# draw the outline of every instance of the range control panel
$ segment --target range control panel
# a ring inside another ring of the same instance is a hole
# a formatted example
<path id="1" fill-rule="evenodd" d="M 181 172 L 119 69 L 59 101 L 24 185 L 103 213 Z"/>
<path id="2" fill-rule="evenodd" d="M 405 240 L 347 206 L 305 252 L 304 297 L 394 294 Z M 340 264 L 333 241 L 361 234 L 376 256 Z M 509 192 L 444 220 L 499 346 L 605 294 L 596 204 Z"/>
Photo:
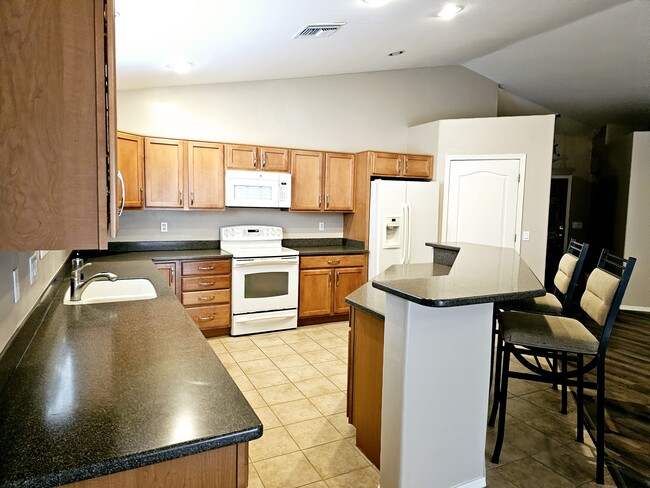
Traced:
<path id="1" fill-rule="evenodd" d="M 220 239 L 223 241 L 254 241 L 277 240 L 281 240 L 283 237 L 282 227 L 255 225 L 243 225 L 241 226 L 236 226 L 222 227 L 220 230 Z"/>

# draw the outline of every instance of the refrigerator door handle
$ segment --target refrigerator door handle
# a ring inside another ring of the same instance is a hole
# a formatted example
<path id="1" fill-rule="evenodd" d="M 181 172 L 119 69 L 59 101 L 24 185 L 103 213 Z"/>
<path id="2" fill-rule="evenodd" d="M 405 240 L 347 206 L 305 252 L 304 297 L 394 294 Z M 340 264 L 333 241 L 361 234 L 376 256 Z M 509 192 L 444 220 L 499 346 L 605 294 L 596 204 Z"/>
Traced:
<path id="1" fill-rule="evenodd" d="M 407 219 L 406 238 L 407 240 L 405 248 L 406 252 L 406 264 L 410 264 L 412 239 L 412 214 L 410 202 L 406 202 Z"/>
<path id="2" fill-rule="evenodd" d="M 400 264 L 406 264 L 407 257 L 408 239 L 408 230 L 406 226 L 408 215 L 407 205 L 404 201 L 401 205 L 402 223 L 402 230 L 401 247 L 402 245 L 400 260 Z"/>

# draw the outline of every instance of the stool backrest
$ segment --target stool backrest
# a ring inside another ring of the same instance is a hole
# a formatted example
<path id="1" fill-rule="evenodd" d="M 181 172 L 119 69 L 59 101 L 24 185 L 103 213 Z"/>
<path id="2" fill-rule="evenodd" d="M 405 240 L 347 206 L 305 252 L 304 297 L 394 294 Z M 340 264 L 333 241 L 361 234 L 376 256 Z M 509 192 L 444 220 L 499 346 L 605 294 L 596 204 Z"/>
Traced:
<path id="1" fill-rule="evenodd" d="M 588 278 L 586 288 L 580 301 L 580 306 L 595 322 L 604 327 L 603 333 L 601 338 L 600 353 L 604 353 L 628 283 L 637 258 L 632 257 L 625 259 L 616 256 L 603 249 L 597 266 Z"/>
<path id="2" fill-rule="evenodd" d="M 587 253 L 589 247 L 589 243 L 578 243 L 575 239 L 571 239 L 567 251 L 562 257 L 559 263 L 557 272 L 554 278 L 555 294 L 562 302 L 563 306 L 563 315 L 567 312 L 573 296 Z M 558 296 L 559 292 L 563 296 Z"/>

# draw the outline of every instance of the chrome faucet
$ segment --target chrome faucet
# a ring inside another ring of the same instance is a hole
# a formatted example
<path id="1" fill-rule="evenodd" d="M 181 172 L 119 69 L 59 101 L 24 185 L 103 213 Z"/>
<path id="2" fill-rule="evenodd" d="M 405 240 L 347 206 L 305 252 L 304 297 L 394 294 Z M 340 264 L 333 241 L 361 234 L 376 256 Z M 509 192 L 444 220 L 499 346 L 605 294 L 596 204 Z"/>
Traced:
<path id="1" fill-rule="evenodd" d="M 71 272 L 70 293 L 70 301 L 80 301 L 84 290 L 92 282 L 101 279 L 106 279 L 111 281 L 115 281 L 119 278 L 115 274 L 108 272 L 100 272 L 90 277 L 84 282 L 81 271 L 93 263 L 87 263 L 77 267 Z"/>

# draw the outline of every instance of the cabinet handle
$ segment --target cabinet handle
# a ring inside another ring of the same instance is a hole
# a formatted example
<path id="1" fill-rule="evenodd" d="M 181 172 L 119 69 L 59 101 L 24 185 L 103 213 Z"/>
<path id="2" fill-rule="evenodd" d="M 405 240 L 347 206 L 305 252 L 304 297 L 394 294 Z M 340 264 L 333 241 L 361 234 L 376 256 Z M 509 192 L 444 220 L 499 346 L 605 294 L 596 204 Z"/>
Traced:
<path id="1" fill-rule="evenodd" d="M 408 158 L 406 157 L 404 158 L 405 164 L 405 174 L 408 174 Z"/>
<path id="2" fill-rule="evenodd" d="M 253 167 L 257 167 L 257 154 L 255 150 L 253 153 Z"/>
<path id="3" fill-rule="evenodd" d="M 212 296 L 204 297 L 198 297 L 198 300 L 201 301 L 207 301 L 214 300 L 215 296 L 213 294 Z"/>
<path id="4" fill-rule="evenodd" d="M 322 196 L 323 195 L 319 194 L 318 199 L 318 205 L 320 208 L 322 201 Z"/>
<path id="5" fill-rule="evenodd" d="M 173 267 L 171 268 L 170 269 L 172 278 L 174 278 L 175 274 L 175 268 Z"/>
<path id="6" fill-rule="evenodd" d="M 215 316 L 213 315 L 209 316 L 198 317 L 198 320 L 203 322 L 204 321 L 210 321 L 214 320 Z"/>
<path id="7" fill-rule="evenodd" d="M 141 206 L 144 205 L 144 188 L 140 188 L 140 204 Z"/>
<path id="8" fill-rule="evenodd" d="M 339 286 L 339 282 L 340 274 L 338 271 L 334 273 L 336 273 L 336 280 L 335 284 L 337 288 Z"/>
<path id="9" fill-rule="evenodd" d="M 198 285 L 201 286 L 210 286 L 214 285 L 214 281 L 210 281 L 212 282 L 199 282 Z"/>
<path id="10" fill-rule="evenodd" d="M 198 270 L 213 270 L 214 268 L 214 266 L 200 266 L 199 265 Z"/>
<path id="11" fill-rule="evenodd" d="M 183 199 L 182 190 L 179 190 L 179 205 L 183 206 Z"/>
<path id="12" fill-rule="evenodd" d="M 191 200 L 190 205 L 193 206 L 194 204 L 194 192 L 192 189 L 190 192 Z"/>
<path id="13" fill-rule="evenodd" d="M 329 194 L 327 194 L 325 198 L 325 208 L 329 208 Z"/>
<path id="14" fill-rule="evenodd" d="M 338 265 L 340 262 L 340 260 L 328 260 L 327 263 L 331 265 Z"/>
<path id="15" fill-rule="evenodd" d="M 262 161 L 261 166 L 263 169 L 266 165 L 266 157 L 265 152 L 262 152 Z"/>
<path id="16" fill-rule="evenodd" d="M 398 173 L 401 172 L 401 157 L 399 157 L 397 161 L 398 161 L 398 165 L 397 170 Z"/>

